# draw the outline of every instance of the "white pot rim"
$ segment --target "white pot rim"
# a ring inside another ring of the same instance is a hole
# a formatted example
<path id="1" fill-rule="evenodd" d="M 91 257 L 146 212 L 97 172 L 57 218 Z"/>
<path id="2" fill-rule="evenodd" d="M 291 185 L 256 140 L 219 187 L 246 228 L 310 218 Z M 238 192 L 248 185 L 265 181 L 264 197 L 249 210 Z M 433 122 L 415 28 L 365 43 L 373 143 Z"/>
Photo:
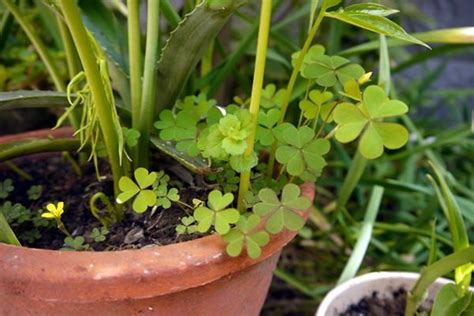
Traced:
<path id="1" fill-rule="evenodd" d="M 347 301 L 347 306 L 354 303 L 364 297 L 371 294 L 367 292 L 368 285 L 377 282 L 379 285 L 383 283 L 389 285 L 398 284 L 394 287 L 399 287 L 405 285 L 406 287 L 411 286 L 417 281 L 420 275 L 419 273 L 407 272 L 374 272 L 359 276 L 347 281 L 331 290 L 326 296 L 320 305 L 316 314 L 316 316 L 333 316 L 336 314 L 330 314 L 331 309 L 334 309 L 335 303 L 341 300 Z M 447 283 L 451 283 L 454 281 L 443 278 L 439 278 L 435 283 L 437 288 Z M 353 293 L 355 289 L 360 290 L 356 293 Z M 350 294 L 354 294 L 352 298 Z"/>

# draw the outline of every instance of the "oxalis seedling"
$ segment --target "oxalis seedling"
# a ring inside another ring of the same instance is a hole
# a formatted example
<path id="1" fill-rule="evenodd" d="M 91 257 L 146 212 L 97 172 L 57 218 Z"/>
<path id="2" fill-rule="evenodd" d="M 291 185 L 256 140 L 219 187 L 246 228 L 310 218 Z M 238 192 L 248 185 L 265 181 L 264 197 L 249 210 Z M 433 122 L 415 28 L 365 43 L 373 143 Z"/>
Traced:
<path id="1" fill-rule="evenodd" d="M 402 147 L 408 141 L 408 131 L 395 121 L 409 109 L 404 103 L 388 98 L 383 87 L 371 83 L 371 73 L 353 61 L 341 56 L 327 54 L 324 47 L 313 43 L 321 23 L 327 19 L 334 19 L 401 40 L 423 45 L 386 17 L 391 9 L 379 4 L 361 4 L 340 8 L 340 0 L 322 0 L 316 14 L 311 20 L 312 25 L 302 49 L 291 56 L 291 73 L 287 85 L 263 84 L 271 23 L 272 1 L 262 1 L 252 90 L 249 97 L 238 96 L 234 98 L 235 104 L 218 104 L 213 98 L 217 89 L 213 77 L 220 78 L 220 73 L 203 77 L 198 88 L 180 101 L 180 93 L 188 87 L 187 81 L 200 59 L 203 76 L 212 72 L 212 55 L 206 56 L 210 43 L 230 15 L 246 1 L 204 0 L 173 30 L 159 58 L 160 23 L 156 23 L 160 15 L 159 1 L 148 1 L 146 50 L 142 55 L 140 37 L 129 34 L 129 65 L 120 53 L 105 43 L 91 22 L 89 33 L 82 21 L 79 8 L 75 1 L 60 0 L 57 9 L 58 21 L 64 21 L 73 41 L 71 48 L 76 50 L 82 69 L 73 72 L 68 88 L 57 86 L 65 92 L 71 105 L 57 125 L 68 119 L 72 122 L 82 150 L 88 152 L 100 178 L 99 157 L 106 158 L 110 164 L 114 186 L 114 199 L 109 199 L 103 192 L 95 193 L 90 202 L 92 214 L 107 228 L 122 221 L 129 205 L 139 215 L 149 211 L 167 212 L 175 203 L 193 213 L 181 218 L 176 234 L 208 233 L 217 232 L 227 243 L 227 254 L 236 256 L 245 251 L 251 258 L 257 258 L 272 235 L 286 230 L 297 231 L 305 224 L 302 215 L 312 204 L 302 195 L 298 185 L 304 182 L 315 182 L 323 173 L 333 142 L 348 143 L 359 139 L 358 150 L 365 160 L 379 158 L 387 149 L 392 150 Z M 189 169 L 215 180 L 218 184 L 210 183 L 205 201 L 189 205 L 182 201 L 179 190 L 185 181 L 173 187 L 161 159 L 156 159 L 156 150 Z M 55 220 L 58 226 L 69 238 L 66 243 L 71 248 L 83 250 L 88 247 L 84 238 L 70 236 L 61 220 L 64 204 L 48 204 L 45 217 Z M 139 29 L 139 16 L 130 14 L 127 21 L 129 27 Z M 0 198 L 10 195 L 9 183 L 0 183 Z M 102 241 L 105 231 L 94 230 L 90 236 L 97 242 Z M 94 204 L 101 200 L 105 210 Z M 295 108 L 291 116 L 287 113 L 290 106 Z M 83 116 L 74 116 L 80 107 Z M 297 81 L 303 89 L 295 89 Z M 48 147 L 59 146 L 59 141 Z M 222 174 L 210 174 L 216 170 Z M 9 9 L 15 6 L 8 2 Z"/>

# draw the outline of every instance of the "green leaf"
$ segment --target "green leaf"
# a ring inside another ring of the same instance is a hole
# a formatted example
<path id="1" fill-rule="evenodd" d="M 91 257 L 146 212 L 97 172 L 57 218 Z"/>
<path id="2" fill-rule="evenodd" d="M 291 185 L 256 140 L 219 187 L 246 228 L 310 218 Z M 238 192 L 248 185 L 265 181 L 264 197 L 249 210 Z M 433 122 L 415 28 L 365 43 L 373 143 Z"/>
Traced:
<path id="1" fill-rule="evenodd" d="M 381 15 L 377 15 L 359 11 L 342 11 L 325 12 L 325 17 L 333 18 L 358 27 L 377 33 L 388 36 L 394 37 L 398 39 L 421 45 L 429 48 L 429 46 L 423 42 L 408 34 L 405 30 L 395 23 Z"/>
<path id="2" fill-rule="evenodd" d="M 352 63 L 347 59 L 339 56 L 335 56 L 319 55 L 301 69 L 301 73 L 304 78 L 315 80 L 317 84 L 323 87 L 333 87 L 338 82 L 343 86 L 347 80 L 356 80 L 365 74 L 365 70 L 359 65 Z"/>
<path id="3" fill-rule="evenodd" d="M 384 147 L 391 149 L 397 149 L 402 147 L 408 140 L 408 131 L 401 124 L 383 122 L 382 119 L 401 115 L 407 112 L 408 108 L 403 102 L 396 100 L 390 100 L 385 94 L 384 90 L 378 86 L 373 85 L 366 88 L 363 94 L 363 102 L 358 106 L 347 103 L 338 104 L 334 112 L 334 118 L 338 126 L 335 135 L 336 139 L 343 143 L 351 142 L 362 134 L 359 144 L 359 149 L 362 155 L 368 159 L 374 159 L 380 157 L 384 151 Z"/>
<path id="4" fill-rule="evenodd" d="M 462 295 L 462 291 L 458 285 L 449 283 L 443 286 L 439 291 L 435 298 L 433 306 L 431 313 L 431 316 L 461 315 L 469 306 L 471 302 L 472 296 L 472 292 L 468 292 L 464 295 Z"/>
<path id="5" fill-rule="evenodd" d="M 12 179 L 9 179 L 9 178 L 1 182 L 0 183 L 0 199 L 4 199 L 8 197 L 9 195 L 14 189 L 13 183 Z"/>
<path id="6" fill-rule="evenodd" d="M 32 108 L 69 107 L 70 105 L 65 92 L 47 91 L 39 91 L 22 90 L 18 91 L 14 91 L 0 92 L 0 110 L 6 110 L 28 108 Z"/>
<path id="7" fill-rule="evenodd" d="M 157 198 L 157 194 L 153 190 L 147 189 L 155 183 L 158 175 L 154 172 L 149 172 L 144 168 L 139 168 L 135 170 L 134 174 L 136 182 L 125 176 L 119 180 L 119 188 L 121 192 L 116 199 L 117 203 L 122 204 L 135 197 L 132 206 L 133 210 L 138 213 L 143 213 L 150 207 L 155 205 Z"/>
<path id="8" fill-rule="evenodd" d="M 321 170 L 325 167 L 326 163 L 322 156 L 328 153 L 330 148 L 330 144 L 328 140 L 324 139 L 316 139 L 314 132 L 311 128 L 304 126 L 298 129 L 292 125 L 291 127 L 286 128 L 282 136 L 284 143 L 279 145 L 276 151 L 276 158 L 278 162 L 284 165 L 286 170 L 290 175 L 299 177 L 304 180 L 313 181 L 320 174 Z"/>
<path id="9" fill-rule="evenodd" d="M 28 198 L 29 200 L 33 201 L 37 200 L 41 197 L 43 190 L 43 186 L 41 185 L 34 185 L 30 187 L 27 192 Z M 1 188 L 0 190 L 1 192 Z"/>
<path id="10" fill-rule="evenodd" d="M 122 127 L 123 135 L 124 135 L 124 139 L 127 145 L 132 148 L 136 146 L 141 135 L 140 132 L 134 129 L 130 128 Z"/>
<path id="11" fill-rule="evenodd" d="M 178 234 L 178 235 L 185 234 L 192 234 L 196 232 L 197 232 L 196 220 L 195 220 L 193 216 L 188 216 L 181 218 L 181 224 L 177 225 L 176 230 Z"/>
<path id="12" fill-rule="evenodd" d="M 332 111 L 337 102 L 328 102 L 333 98 L 333 94 L 328 91 L 321 92 L 320 90 L 312 90 L 309 94 L 309 100 L 302 100 L 299 105 L 300 108 L 303 112 L 304 117 L 308 119 L 315 119 L 319 114 L 322 120 L 330 123 L 333 119 Z"/>
<path id="13" fill-rule="evenodd" d="M 228 243 L 226 249 L 228 255 L 234 257 L 240 255 L 245 245 L 247 252 L 247 254 L 250 258 L 255 259 L 261 255 L 261 247 L 265 246 L 270 240 L 268 233 L 257 228 L 262 219 L 258 215 L 252 214 L 248 216 L 241 216 L 235 227 L 222 237 Z"/>
<path id="14" fill-rule="evenodd" d="M 204 206 L 198 207 L 194 212 L 194 217 L 198 223 L 197 228 L 199 232 L 207 232 L 213 225 L 217 233 L 223 235 L 228 233 L 230 229 L 230 224 L 234 224 L 239 220 L 240 214 L 235 208 L 226 208 L 233 202 L 234 198 L 232 193 L 223 194 L 217 190 L 213 190 L 208 197 L 208 207 Z"/>
<path id="15" fill-rule="evenodd" d="M 354 4 L 349 6 L 344 9 L 345 12 L 364 13 L 372 15 L 381 16 L 388 16 L 399 12 L 399 10 L 393 9 L 378 3 L 361 3 L 359 4 Z"/>
<path id="16" fill-rule="evenodd" d="M 253 210 L 256 215 L 268 218 L 265 227 L 267 231 L 273 234 L 277 234 L 285 228 L 295 232 L 304 226 L 304 220 L 297 211 L 305 211 L 310 207 L 311 203 L 306 197 L 302 197 L 300 188 L 297 185 L 289 183 L 283 188 L 281 202 L 278 198 L 276 194 L 273 190 L 266 188 L 261 190 L 258 195 L 261 202 L 254 205 Z"/>

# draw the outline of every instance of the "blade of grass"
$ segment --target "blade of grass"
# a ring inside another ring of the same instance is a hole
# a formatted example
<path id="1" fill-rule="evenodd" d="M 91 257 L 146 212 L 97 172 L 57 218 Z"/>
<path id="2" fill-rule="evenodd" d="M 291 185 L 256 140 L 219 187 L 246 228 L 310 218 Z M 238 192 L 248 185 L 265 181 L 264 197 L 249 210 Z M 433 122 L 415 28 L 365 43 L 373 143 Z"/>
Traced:
<path id="1" fill-rule="evenodd" d="M 371 195 L 364 219 L 359 233 L 359 237 L 348 261 L 337 283 L 340 284 L 354 277 L 359 269 L 368 247 L 370 242 L 374 225 L 383 196 L 384 188 L 379 186 L 375 186 L 372 191 Z"/>
<path id="2" fill-rule="evenodd" d="M 4 243 L 13 245 L 17 246 L 21 246 L 21 245 L 15 234 L 6 220 L 2 212 L 0 210 L 0 243 Z"/>

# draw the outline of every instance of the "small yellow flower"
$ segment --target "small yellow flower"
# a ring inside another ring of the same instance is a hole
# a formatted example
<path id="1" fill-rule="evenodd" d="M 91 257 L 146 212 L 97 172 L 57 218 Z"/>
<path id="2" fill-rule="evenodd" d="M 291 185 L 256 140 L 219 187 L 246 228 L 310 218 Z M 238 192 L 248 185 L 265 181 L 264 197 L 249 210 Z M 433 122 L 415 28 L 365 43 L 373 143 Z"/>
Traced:
<path id="1" fill-rule="evenodd" d="M 62 214 L 64 213 L 64 202 L 58 202 L 57 206 L 52 203 L 49 203 L 46 207 L 48 211 L 41 214 L 41 215 L 43 218 L 52 219 L 60 219 Z"/>
<path id="2" fill-rule="evenodd" d="M 373 73 L 372 72 L 368 72 L 361 76 L 358 80 L 359 85 L 361 85 L 369 81 L 370 81 L 371 77 Z"/>

